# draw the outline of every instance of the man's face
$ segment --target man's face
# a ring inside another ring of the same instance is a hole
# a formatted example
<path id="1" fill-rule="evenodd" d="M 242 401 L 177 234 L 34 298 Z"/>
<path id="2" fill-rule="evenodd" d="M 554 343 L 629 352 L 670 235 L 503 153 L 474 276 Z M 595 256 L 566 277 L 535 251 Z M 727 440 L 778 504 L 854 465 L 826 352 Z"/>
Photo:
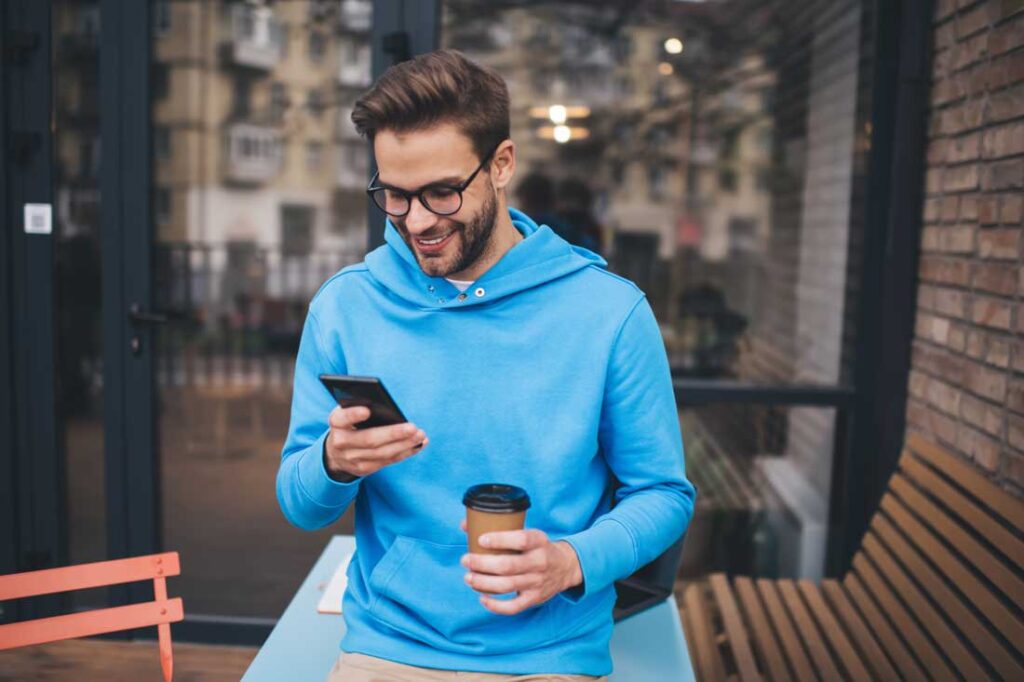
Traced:
<path id="1" fill-rule="evenodd" d="M 466 270 L 488 252 L 497 217 L 497 199 L 487 168 L 483 168 L 462 193 L 462 205 L 458 212 L 447 216 L 439 216 L 427 210 L 417 198 L 411 199 L 409 212 L 401 218 L 391 217 L 393 224 L 416 257 L 421 269 L 429 276 L 450 276 Z M 374 148 L 379 170 L 378 183 L 411 192 L 435 183 L 459 186 L 470 176 L 480 163 L 469 139 L 452 125 L 446 124 L 423 131 L 398 134 L 384 129 L 375 136 Z M 439 238 L 443 240 L 437 244 L 427 243 Z"/>

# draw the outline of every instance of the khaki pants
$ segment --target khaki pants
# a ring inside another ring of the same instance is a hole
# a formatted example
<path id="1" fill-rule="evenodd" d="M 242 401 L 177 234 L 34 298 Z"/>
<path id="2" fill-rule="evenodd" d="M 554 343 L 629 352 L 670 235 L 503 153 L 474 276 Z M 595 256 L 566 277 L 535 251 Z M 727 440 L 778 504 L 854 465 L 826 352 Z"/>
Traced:
<path id="1" fill-rule="evenodd" d="M 607 677 L 597 677 L 584 675 L 542 674 L 515 675 L 441 670 L 411 666 L 357 653 L 342 652 L 328 676 L 327 682 L 456 682 L 544 682 L 548 681 L 565 682 L 607 682 Z"/>

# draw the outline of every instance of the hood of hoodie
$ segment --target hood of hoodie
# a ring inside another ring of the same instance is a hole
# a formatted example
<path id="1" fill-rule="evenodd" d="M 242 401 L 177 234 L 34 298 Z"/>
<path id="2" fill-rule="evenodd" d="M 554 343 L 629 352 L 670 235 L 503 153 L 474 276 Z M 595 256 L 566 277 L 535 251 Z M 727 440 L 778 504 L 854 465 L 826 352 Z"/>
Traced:
<path id="1" fill-rule="evenodd" d="M 514 226 L 524 237 L 476 281 L 462 300 L 458 300 L 459 290 L 443 277 L 432 277 L 423 272 L 415 256 L 390 219 L 386 220 L 384 244 L 366 255 L 365 264 L 374 279 L 396 295 L 419 307 L 440 308 L 485 305 L 518 292 L 542 285 L 592 265 L 604 267 L 608 264 L 602 257 L 585 248 L 572 245 L 560 237 L 547 225 L 539 225 L 519 209 L 509 208 L 509 214 Z"/>

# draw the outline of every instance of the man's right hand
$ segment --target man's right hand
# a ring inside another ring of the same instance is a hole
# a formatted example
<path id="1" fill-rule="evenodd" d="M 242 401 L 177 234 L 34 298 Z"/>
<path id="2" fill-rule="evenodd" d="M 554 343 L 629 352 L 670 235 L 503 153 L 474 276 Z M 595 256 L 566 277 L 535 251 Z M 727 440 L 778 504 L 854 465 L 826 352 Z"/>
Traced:
<path id="1" fill-rule="evenodd" d="M 367 476 L 386 466 L 397 463 L 421 451 L 429 441 L 424 432 L 411 423 L 407 423 L 356 430 L 355 425 L 370 418 L 370 409 L 363 407 L 343 408 L 337 405 L 329 415 L 329 433 L 325 443 L 325 467 L 334 478 L 345 479 Z"/>

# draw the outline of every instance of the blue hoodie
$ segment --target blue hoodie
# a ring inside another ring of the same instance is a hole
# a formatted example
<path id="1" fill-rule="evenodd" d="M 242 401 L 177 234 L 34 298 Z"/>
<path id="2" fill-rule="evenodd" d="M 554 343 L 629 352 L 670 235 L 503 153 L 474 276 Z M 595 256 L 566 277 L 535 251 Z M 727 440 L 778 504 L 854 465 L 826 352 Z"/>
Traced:
<path id="1" fill-rule="evenodd" d="M 609 642 L 612 632 L 613 583 L 653 560 L 680 537 L 692 516 L 695 491 L 685 475 L 681 436 L 668 364 L 659 328 L 645 296 L 634 284 L 606 271 L 604 259 L 566 241 L 513 208 L 512 223 L 525 237 L 466 291 L 466 298 L 444 278 L 427 276 L 389 220 L 383 245 L 329 279 L 311 301 L 298 352 L 290 427 L 277 479 L 277 496 L 289 522 L 308 531 L 330 525 L 355 501 L 356 554 L 350 565 L 343 607 L 346 629 L 340 649 L 427 668 L 513 674 L 546 673 L 605 675 L 612 671 Z M 513 616 L 492 614 L 464 581 L 460 557 L 469 550 L 459 522 L 466 515 L 461 496 L 472 485 L 490 481 L 522 486 L 532 498 L 525 525 L 572 544 L 579 558 L 585 583 Z M 317 381 L 320 373 L 379 376 L 407 417 L 426 433 L 431 442 L 419 454 L 347 484 L 326 475 L 322 451 L 334 399 Z"/>

